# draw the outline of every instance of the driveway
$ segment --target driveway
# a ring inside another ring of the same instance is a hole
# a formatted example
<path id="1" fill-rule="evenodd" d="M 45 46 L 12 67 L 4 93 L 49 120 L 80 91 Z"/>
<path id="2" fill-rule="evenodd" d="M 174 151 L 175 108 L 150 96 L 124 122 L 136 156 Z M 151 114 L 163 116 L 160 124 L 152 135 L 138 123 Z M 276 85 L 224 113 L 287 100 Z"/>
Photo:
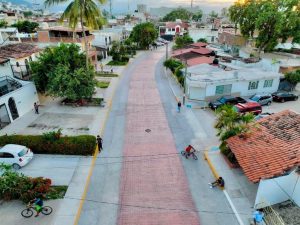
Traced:
<path id="1" fill-rule="evenodd" d="M 35 177 L 41 177 L 50 178 L 52 181 L 52 185 L 69 185 L 78 164 L 80 160 L 88 157 L 73 156 L 53 155 L 47 155 L 35 154 L 33 160 L 24 167 L 18 171 L 28 176 Z"/>

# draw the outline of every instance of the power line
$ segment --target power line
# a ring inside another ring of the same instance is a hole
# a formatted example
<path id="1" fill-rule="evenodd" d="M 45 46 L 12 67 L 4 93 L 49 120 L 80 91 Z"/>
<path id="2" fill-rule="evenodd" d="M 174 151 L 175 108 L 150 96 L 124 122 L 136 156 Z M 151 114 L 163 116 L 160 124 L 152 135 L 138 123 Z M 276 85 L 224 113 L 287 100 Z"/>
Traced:
<path id="1" fill-rule="evenodd" d="M 65 197 L 63 198 L 77 200 L 82 200 L 95 203 L 100 204 L 112 205 L 120 207 L 129 207 L 134 208 L 149 209 L 165 211 L 176 211 L 189 212 L 202 213 L 219 214 L 230 215 L 234 215 L 234 212 L 218 211 L 202 210 L 198 210 L 179 208 L 169 208 L 157 206 L 149 206 L 141 205 L 127 204 L 111 202 L 94 200 L 90 199 L 83 199 L 72 197 Z M 241 215 L 249 216 L 251 214 L 247 213 L 243 213 L 239 212 L 240 216 Z"/>

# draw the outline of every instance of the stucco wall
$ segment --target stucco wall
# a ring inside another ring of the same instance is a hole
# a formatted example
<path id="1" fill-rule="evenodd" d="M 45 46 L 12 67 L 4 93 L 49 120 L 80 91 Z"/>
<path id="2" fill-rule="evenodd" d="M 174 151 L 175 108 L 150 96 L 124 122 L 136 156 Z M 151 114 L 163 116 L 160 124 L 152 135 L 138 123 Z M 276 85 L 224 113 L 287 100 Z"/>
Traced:
<path id="1" fill-rule="evenodd" d="M 299 206 L 300 206 L 300 180 L 299 176 L 296 172 L 292 172 L 292 173 L 286 176 L 282 176 L 277 178 L 272 179 L 262 180 L 260 181 L 256 197 L 255 203 L 255 207 L 259 208 L 283 202 L 290 199 L 293 199 L 295 203 Z"/>
<path id="2" fill-rule="evenodd" d="M 12 97 L 15 101 L 19 116 L 20 117 L 22 116 L 33 109 L 34 102 L 38 102 L 38 97 L 35 85 L 31 82 L 22 82 L 23 86 L 22 88 L 16 90 L 5 95 L 0 98 L 0 105 L 5 104 L 11 120 L 12 122 L 13 120 L 11 116 L 9 108 L 8 103 L 9 98 Z"/>
<path id="3" fill-rule="evenodd" d="M 3 64 L 0 64 L 0 77 L 3 76 L 13 76 L 12 70 L 9 62 L 7 62 Z"/>

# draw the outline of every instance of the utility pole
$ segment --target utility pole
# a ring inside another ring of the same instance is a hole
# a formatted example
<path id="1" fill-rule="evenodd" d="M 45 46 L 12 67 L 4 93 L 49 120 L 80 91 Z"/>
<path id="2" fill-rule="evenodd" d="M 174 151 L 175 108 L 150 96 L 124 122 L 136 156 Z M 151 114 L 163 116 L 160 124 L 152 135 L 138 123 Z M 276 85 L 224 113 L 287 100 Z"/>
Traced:
<path id="1" fill-rule="evenodd" d="M 109 4 L 110 10 L 110 18 L 112 18 L 112 0 L 110 0 Z"/>
<path id="2" fill-rule="evenodd" d="M 166 60 L 168 60 L 168 43 L 166 43 Z"/>

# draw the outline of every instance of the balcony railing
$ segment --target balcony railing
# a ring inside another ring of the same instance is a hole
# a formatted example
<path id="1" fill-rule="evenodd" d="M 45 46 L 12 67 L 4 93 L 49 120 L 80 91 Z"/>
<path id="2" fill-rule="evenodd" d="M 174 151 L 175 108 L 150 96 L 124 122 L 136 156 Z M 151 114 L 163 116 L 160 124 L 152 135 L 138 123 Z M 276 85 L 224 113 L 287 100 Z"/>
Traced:
<path id="1" fill-rule="evenodd" d="M 50 42 L 57 42 L 72 43 L 79 43 L 84 42 L 84 37 L 79 38 L 67 37 L 50 37 Z M 88 41 L 92 41 L 94 39 L 94 35 L 88 35 L 86 36 L 87 40 Z"/>

